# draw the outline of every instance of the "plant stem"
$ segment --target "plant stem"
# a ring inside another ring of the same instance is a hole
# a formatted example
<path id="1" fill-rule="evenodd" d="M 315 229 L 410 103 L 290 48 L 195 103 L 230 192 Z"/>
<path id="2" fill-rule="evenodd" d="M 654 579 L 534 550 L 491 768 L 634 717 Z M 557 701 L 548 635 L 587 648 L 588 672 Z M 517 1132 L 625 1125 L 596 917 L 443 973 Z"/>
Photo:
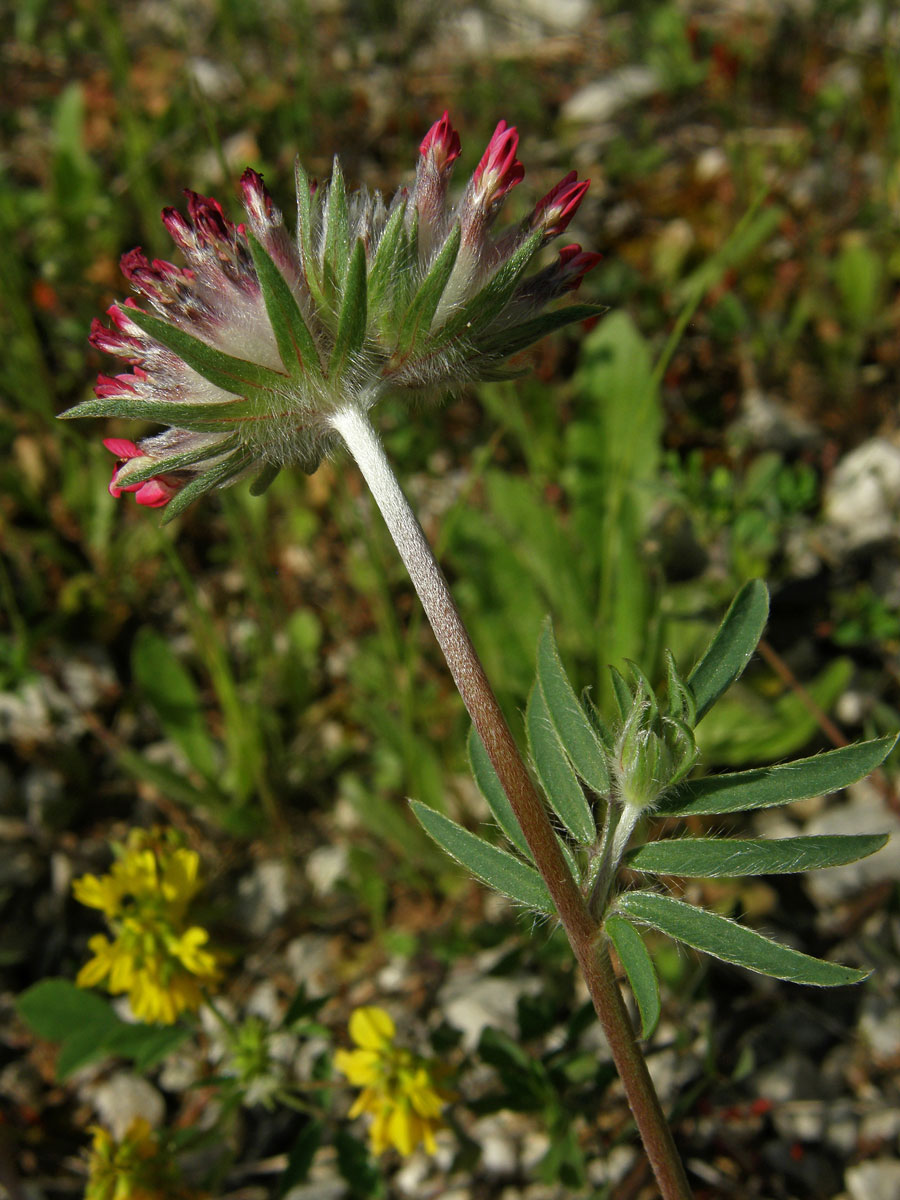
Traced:
<path id="1" fill-rule="evenodd" d="M 586 982 L 664 1200 L 690 1200 L 691 1194 L 685 1173 L 619 991 L 605 942 L 565 861 L 541 797 L 533 783 L 433 553 L 387 459 L 379 439 L 364 412 L 352 404 L 333 414 L 331 421 L 357 463 L 384 518 L 418 594 L 459 691 L 515 813 L 539 871 L 545 881 Z"/>

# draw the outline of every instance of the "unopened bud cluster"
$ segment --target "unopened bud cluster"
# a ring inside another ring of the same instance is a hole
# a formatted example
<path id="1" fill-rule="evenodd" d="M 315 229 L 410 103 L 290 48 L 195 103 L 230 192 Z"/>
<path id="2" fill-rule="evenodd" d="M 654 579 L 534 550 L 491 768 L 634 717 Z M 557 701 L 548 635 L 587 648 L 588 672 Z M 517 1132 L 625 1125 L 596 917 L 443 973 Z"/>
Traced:
<path id="1" fill-rule="evenodd" d="M 618 677 L 620 695 L 630 694 L 631 700 L 611 755 L 611 766 L 619 797 L 625 806 L 640 810 L 652 807 L 666 791 L 685 778 L 695 763 L 698 752 L 692 729 L 696 714 L 691 691 L 680 678 L 670 657 L 667 704 L 664 712 L 644 675 L 631 663 L 633 683 Z"/>
<path id="2" fill-rule="evenodd" d="M 96 396 L 64 415 L 134 418 L 169 427 L 137 442 L 115 437 L 105 443 L 118 461 L 110 488 L 113 495 L 133 491 L 139 504 L 179 511 L 198 495 L 255 471 L 259 491 L 288 463 L 313 471 L 334 438 L 331 417 L 351 404 L 365 411 L 390 390 L 423 391 L 446 389 L 465 380 L 502 377 L 504 361 L 551 330 L 600 310 L 581 304 L 544 314 L 546 304 L 573 289 L 600 258 L 574 244 L 564 247 L 553 264 L 527 275 L 534 256 L 570 223 L 589 185 L 571 172 L 541 199 L 521 225 L 494 233 L 496 217 L 506 195 L 523 177 L 516 130 L 501 120 L 459 201 L 451 204 L 447 190 L 461 141 L 445 113 L 421 142 L 415 181 L 386 204 L 378 193 L 348 193 L 337 159 L 328 185 L 319 187 L 297 166 L 298 229 L 292 237 L 259 174 L 248 169 L 240 180 L 247 221 L 234 225 L 215 200 L 187 191 L 187 215 L 166 208 L 162 220 L 183 255 L 185 266 L 147 258 L 138 248 L 123 257 L 122 269 L 138 296 L 109 308 L 110 326 L 94 321 L 92 345 L 127 360 L 130 371 L 97 379 Z"/>

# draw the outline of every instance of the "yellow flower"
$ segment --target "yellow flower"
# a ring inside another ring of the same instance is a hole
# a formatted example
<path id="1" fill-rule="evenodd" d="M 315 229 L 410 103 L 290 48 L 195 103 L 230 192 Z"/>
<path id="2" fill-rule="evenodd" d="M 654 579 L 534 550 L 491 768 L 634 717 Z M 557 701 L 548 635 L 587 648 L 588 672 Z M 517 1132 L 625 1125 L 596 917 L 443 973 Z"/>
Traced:
<path id="1" fill-rule="evenodd" d="M 373 1153 L 380 1154 L 393 1145 L 403 1156 L 410 1155 L 421 1142 L 429 1154 L 436 1152 L 435 1131 L 443 1126 L 441 1118 L 442 1107 L 453 1096 L 437 1085 L 438 1068 L 433 1062 L 394 1045 L 396 1027 L 388 1013 L 375 1005 L 355 1009 L 349 1021 L 349 1035 L 358 1048 L 352 1051 L 340 1049 L 335 1053 L 335 1066 L 354 1086 L 362 1089 L 349 1114 L 351 1118 L 367 1113 L 373 1117 L 369 1133 Z"/>
<path id="2" fill-rule="evenodd" d="M 199 1197 L 181 1184 L 177 1167 L 170 1152 L 144 1118 L 135 1118 L 120 1141 L 116 1141 L 109 1132 L 98 1126 L 91 1127 L 92 1145 L 88 1155 L 88 1179 L 84 1200 L 188 1200 Z"/>
<path id="3" fill-rule="evenodd" d="M 81 969 L 76 980 L 78 986 L 89 987 L 104 983 L 111 994 L 128 993 L 133 1015 L 144 1022 L 172 1024 L 183 1011 L 195 1011 L 203 1002 L 203 990 L 216 986 L 221 978 L 220 958 L 205 947 L 209 934 L 200 926 L 187 924 L 189 904 L 201 886 L 198 855 L 180 845 L 174 831 L 132 829 L 125 843 L 114 847 L 118 857 L 107 876 L 86 875 L 73 882 L 73 893 L 78 901 L 103 912 L 114 936 L 113 942 L 102 934 L 92 937 L 88 944 L 93 956 Z"/>

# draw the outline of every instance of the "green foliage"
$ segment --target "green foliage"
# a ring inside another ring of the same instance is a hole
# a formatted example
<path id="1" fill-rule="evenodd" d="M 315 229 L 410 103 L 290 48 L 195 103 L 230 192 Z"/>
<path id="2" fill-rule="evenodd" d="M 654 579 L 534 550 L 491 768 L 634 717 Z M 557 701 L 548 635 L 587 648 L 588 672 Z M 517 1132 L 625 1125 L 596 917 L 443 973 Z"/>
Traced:
<path id="1" fill-rule="evenodd" d="M 529 699 L 526 715 L 526 725 L 530 750 L 538 778 L 555 812 L 571 835 L 578 841 L 587 846 L 592 845 L 596 837 L 596 828 L 591 808 L 564 747 L 564 743 L 552 723 L 540 683 L 536 682 Z"/>
<path id="2" fill-rule="evenodd" d="M 768 594 L 764 584 L 757 579 L 748 583 L 735 598 L 707 651 L 690 674 L 688 682 L 696 703 L 696 720 L 700 720 L 722 694 L 743 672 L 758 644 L 768 617 Z"/>
<path id="3" fill-rule="evenodd" d="M 132 648 L 132 671 L 135 684 L 156 712 L 163 730 L 184 753 L 192 767 L 210 783 L 214 779 L 217 766 L 216 748 L 208 732 L 200 693 L 192 677 L 174 653 L 168 640 L 149 628 L 139 630 Z"/>
<path id="4" fill-rule="evenodd" d="M 529 908 L 546 913 L 555 911 L 544 881 L 535 869 L 466 830 L 445 816 L 413 800 L 411 804 L 414 814 L 431 837 L 448 853 L 476 876 L 497 890 Z"/>
<path id="5" fill-rule="evenodd" d="M 190 1036 L 190 1030 L 182 1026 L 163 1027 L 124 1022 L 118 1018 L 109 1003 L 93 993 L 86 991 L 63 979 L 44 979 L 20 994 L 16 1002 L 18 1012 L 36 1034 L 46 1040 L 61 1043 L 56 1065 L 57 1078 L 62 1082 L 88 1063 L 114 1056 L 132 1060 L 137 1071 L 145 1071 L 156 1065 Z"/>
<path id="6" fill-rule="evenodd" d="M 882 848 L 888 835 L 832 835 L 783 838 L 677 837 L 629 847 L 641 810 L 654 806 L 668 817 L 747 811 L 836 789 L 862 778 L 885 758 L 897 739 L 886 737 L 782 766 L 680 783 L 697 755 L 692 731 L 744 671 L 761 636 L 768 614 L 768 592 L 758 580 L 743 586 L 686 682 L 667 654 L 667 696 L 662 705 L 644 674 L 630 663 L 631 684 L 615 670 L 611 675 L 619 722 L 611 727 L 591 721 L 564 672 L 550 625 L 545 623 L 538 645 L 538 669 L 525 718 L 531 755 L 548 804 L 577 845 L 587 849 L 593 862 L 588 886 L 590 905 L 616 949 L 638 1001 L 645 1036 L 649 1036 L 659 1017 L 658 985 L 652 959 L 631 921 L 646 925 L 709 954 L 759 972 L 800 983 L 827 987 L 860 981 L 867 972 L 823 962 L 772 941 L 721 916 L 653 892 L 615 892 L 615 874 L 622 861 L 633 871 L 664 876 L 715 878 L 799 872 L 851 863 Z M 490 886 L 545 914 L 553 911 L 542 881 L 533 868 L 414 801 L 413 811 L 439 845 Z M 511 841 L 521 849 L 510 808 L 498 797 L 499 784 L 482 746 L 472 734 L 470 748 L 480 788 Z M 594 800 L 607 810 L 602 834 L 597 835 L 591 804 L 576 774 L 575 761 L 596 784 Z M 579 884 L 583 878 L 574 851 L 569 852 L 570 871 Z"/>
<path id="7" fill-rule="evenodd" d="M 605 929 L 626 973 L 629 984 L 637 1002 L 641 1018 L 642 1036 L 646 1039 L 652 1037 L 659 1020 L 661 1013 L 658 979 L 651 956 L 640 934 L 629 921 L 613 913 L 608 916 L 605 922 Z"/>
<path id="8" fill-rule="evenodd" d="M 628 918 L 656 929 L 686 944 L 720 959 L 766 975 L 796 983 L 818 986 L 839 986 L 860 982 L 870 973 L 815 959 L 771 940 L 727 918 L 696 907 L 674 898 L 653 892 L 632 891 L 622 894 L 616 902 L 616 910 Z"/>

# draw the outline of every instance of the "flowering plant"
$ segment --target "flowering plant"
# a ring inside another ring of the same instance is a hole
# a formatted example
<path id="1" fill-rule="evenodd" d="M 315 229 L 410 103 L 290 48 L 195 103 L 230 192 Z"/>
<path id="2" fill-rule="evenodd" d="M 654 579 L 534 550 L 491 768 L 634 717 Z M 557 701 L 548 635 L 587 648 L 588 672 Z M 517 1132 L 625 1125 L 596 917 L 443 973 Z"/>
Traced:
<path id="1" fill-rule="evenodd" d="M 180 845 L 174 832 L 134 829 L 124 844 L 113 845 L 118 856 L 109 873 L 101 877 L 87 874 L 74 881 L 73 892 L 79 903 L 102 911 L 114 935 L 113 941 L 98 933 L 88 943 L 93 956 L 81 969 L 76 982 L 85 988 L 103 983 L 112 994 L 128 993 L 130 1008 L 136 1019 L 150 1023 L 172 1024 L 183 1011 L 196 1011 L 202 1003 L 204 990 L 215 989 L 222 978 L 221 958 L 205 947 L 210 937 L 204 928 L 188 922 L 188 907 L 200 887 L 198 854 Z"/>
<path id="2" fill-rule="evenodd" d="M 365 1113 L 371 1115 L 370 1140 L 374 1153 L 379 1154 L 392 1145 L 403 1155 L 409 1155 L 421 1143 L 429 1154 L 436 1151 L 435 1133 L 441 1125 L 441 1110 L 451 1094 L 439 1086 L 437 1065 L 422 1057 L 395 1045 L 396 1027 L 389 1014 L 376 1005 L 355 1009 L 350 1019 L 349 1033 L 357 1048 L 352 1051 L 340 1049 L 335 1053 L 335 1066 L 354 1086 L 362 1089 L 349 1114 L 351 1118 Z"/>
<path id="3" fill-rule="evenodd" d="M 342 441 L 360 466 L 412 579 L 474 725 L 470 748 L 476 781 L 513 850 L 509 852 L 416 802 L 412 808 L 429 835 L 475 875 L 534 912 L 559 919 L 582 971 L 664 1200 L 685 1200 L 691 1191 L 618 987 L 609 952 L 614 949 L 638 1004 L 643 1036 L 650 1037 L 661 1010 L 656 971 L 640 929 L 648 927 L 729 962 L 782 979 L 826 987 L 858 982 L 866 971 L 816 959 L 653 887 L 619 887 L 619 867 L 654 876 L 731 876 L 803 870 L 853 861 L 880 848 L 883 835 L 748 839 L 709 837 L 640 839 L 651 811 L 671 818 L 738 812 L 787 802 L 859 780 L 885 758 L 895 739 L 883 738 L 769 770 L 688 780 L 697 756 L 694 728 L 748 664 L 768 618 L 768 594 L 759 580 L 743 587 L 705 653 L 686 675 L 669 656 L 665 689 L 659 693 L 635 666 L 611 679 L 616 712 L 603 716 L 578 696 L 563 667 L 549 623 L 538 644 L 537 675 L 526 714 L 530 767 L 515 742 L 440 570 L 369 421 L 369 411 L 389 391 L 425 393 L 507 374 L 506 360 L 551 330 L 596 314 L 598 306 L 577 304 L 546 312 L 545 306 L 576 286 L 599 258 L 575 244 L 564 247 L 553 264 L 528 273 L 543 245 L 567 229 L 589 186 L 569 172 L 515 228 L 493 231 L 504 198 L 523 178 L 516 131 L 500 121 L 459 202 L 451 204 L 447 184 L 461 144 L 445 113 L 422 140 L 414 184 L 387 203 L 362 191 L 349 196 L 337 160 L 328 186 L 318 187 L 297 169 L 298 230 L 293 240 L 259 175 L 248 170 L 241 181 L 248 221 L 234 226 L 215 201 L 188 192 L 188 217 L 168 208 L 162 218 L 187 260 L 183 268 L 131 252 L 122 267 L 141 299 L 110 308 L 111 328 L 94 323 L 92 344 L 128 360 L 132 371 L 98 381 L 95 397 L 64 415 L 144 419 L 170 428 L 136 443 L 116 437 L 105 442 L 118 461 L 109 490 L 176 515 L 199 495 L 253 473 L 257 493 L 290 463 L 313 472 L 323 455 Z M 202 930 L 182 923 L 192 886 L 185 858 L 157 862 L 141 842 L 116 875 L 79 881 L 79 897 L 117 922 L 115 943 L 99 938 L 79 980 L 128 991 L 144 1018 L 166 1020 L 196 1002 L 201 983 L 213 984 L 219 969 Z M 393 1022 L 381 1009 L 359 1009 L 350 1025 L 357 1050 L 338 1052 L 335 1065 L 362 1091 L 352 1112 L 371 1114 L 373 1149 L 432 1147 L 443 1098 L 427 1061 L 395 1047 Z M 254 1029 L 244 1060 L 269 1066 Z"/>

